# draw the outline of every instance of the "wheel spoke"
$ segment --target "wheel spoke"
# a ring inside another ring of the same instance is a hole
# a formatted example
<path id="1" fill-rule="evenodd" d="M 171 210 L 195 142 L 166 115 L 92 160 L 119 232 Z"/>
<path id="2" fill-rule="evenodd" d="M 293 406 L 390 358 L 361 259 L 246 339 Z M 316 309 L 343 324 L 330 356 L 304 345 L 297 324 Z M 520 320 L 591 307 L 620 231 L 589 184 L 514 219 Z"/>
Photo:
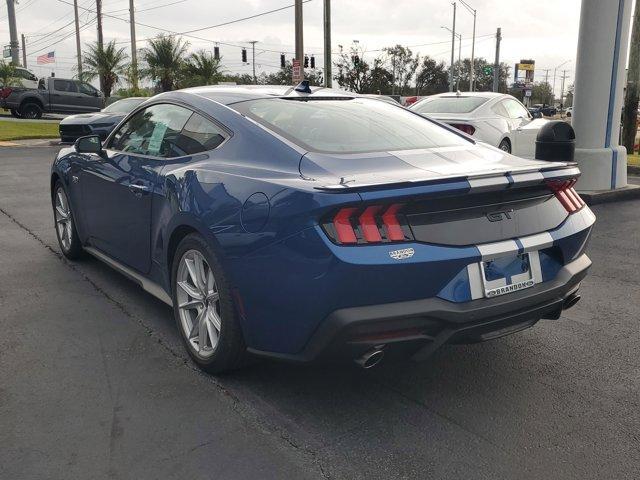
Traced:
<path id="1" fill-rule="evenodd" d="M 208 315 L 210 323 L 213 325 L 218 332 L 221 330 L 221 320 L 219 316 L 212 307 L 207 310 L 209 310 Z"/>
<path id="2" fill-rule="evenodd" d="M 201 301 L 203 300 L 203 296 L 201 294 L 197 289 L 192 286 L 185 280 L 186 281 L 179 281 L 177 285 L 188 295 L 194 299 L 200 300 Z"/>
<path id="3" fill-rule="evenodd" d="M 61 206 L 57 205 L 55 208 L 55 209 L 57 213 L 61 218 L 61 220 L 65 220 L 68 218 L 68 214 Z"/>
<path id="4" fill-rule="evenodd" d="M 195 271 L 197 278 L 197 282 L 196 284 L 200 290 L 204 293 L 206 292 L 206 278 L 204 263 L 204 258 L 198 254 L 194 254 L 194 263 Z"/>
<path id="5" fill-rule="evenodd" d="M 193 299 L 195 300 L 188 301 L 181 304 L 179 306 L 180 309 L 184 309 L 191 310 L 203 305 L 203 304 L 202 300 L 197 299 Z"/>
<path id="6" fill-rule="evenodd" d="M 206 308 L 199 317 L 199 334 L 198 338 L 199 350 L 202 351 L 206 348 L 207 331 L 206 312 Z"/>
<path id="7" fill-rule="evenodd" d="M 214 348 L 217 344 L 219 336 L 219 331 L 211 321 L 207 321 L 206 324 L 207 330 L 212 348 Z"/>
<path id="8" fill-rule="evenodd" d="M 215 293 L 217 294 L 216 289 L 216 285 L 214 277 L 211 268 L 208 269 L 206 285 L 207 290 L 207 294 L 210 296 Z"/>
<path id="9" fill-rule="evenodd" d="M 198 277 L 198 273 L 195 260 L 186 258 L 185 257 L 184 262 L 186 266 L 193 285 L 198 291 L 202 292 L 201 285 Z M 202 294 L 199 295 L 202 297 Z"/>

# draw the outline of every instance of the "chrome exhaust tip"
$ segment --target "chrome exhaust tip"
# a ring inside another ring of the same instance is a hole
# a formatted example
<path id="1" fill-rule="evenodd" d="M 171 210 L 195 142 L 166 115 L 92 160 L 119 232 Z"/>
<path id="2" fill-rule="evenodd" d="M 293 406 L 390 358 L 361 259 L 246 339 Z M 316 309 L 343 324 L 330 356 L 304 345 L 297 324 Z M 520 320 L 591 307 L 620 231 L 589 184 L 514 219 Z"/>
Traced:
<path id="1" fill-rule="evenodd" d="M 581 297 L 581 295 L 580 295 L 576 293 L 570 295 L 565 301 L 563 305 L 563 309 L 566 310 L 572 307 L 580 301 Z"/>
<path id="2" fill-rule="evenodd" d="M 364 369 L 368 369 L 372 368 L 378 364 L 382 360 L 384 356 L 383 346 L 378 346 L 368 351 L 360 357 L 355 359 L 354 362 Z"/>

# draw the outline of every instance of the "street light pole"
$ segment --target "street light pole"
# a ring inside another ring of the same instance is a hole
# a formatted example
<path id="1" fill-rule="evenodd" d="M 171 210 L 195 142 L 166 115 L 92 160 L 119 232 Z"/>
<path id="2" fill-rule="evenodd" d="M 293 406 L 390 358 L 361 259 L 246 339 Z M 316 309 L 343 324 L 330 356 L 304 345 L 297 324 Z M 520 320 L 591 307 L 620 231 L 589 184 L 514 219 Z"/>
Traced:
<path id="1" fill-rule="evenodd" d="M 249 43 L 253 44 L 252 45 L 252 60 L 253 76 L 254 84 L 257 84 L 256 70 L 255 67 L 255 44 L 258 42 L 256 41 L 250 41 Z"/>
<path id="2" fill-rule="evenodd" d="M 568 60 L 555 67 L 554 70 L 553 85 L 552 90 L 552 94 L 554 98 L 554 104 L 555 102 L 555 96 L 556 78 L 557 70 L 561 67 L 570 62 L 572 60 Z"/>
<path id="3" fill-rule="evenodd" d="M 458 55 L 458 59 L 457 78 L 455 82 L 456 84 L 456 90 L 459 90 L 461 73 L 462 71 L 461 57 L 461 53 L 462 35 L 454 32 L 449 28 L 445 26 L 440 27 L 450 32 L 452 32 L 455 37 L 458 38 L 459 48 Z"/>
<path id="4" fill-rule="evenodd" d="M 328 88 L 332 87 L 332 74 L 331 70 L 332 66 L 331 45 L 331 11 L 330 0 L 324 0 L 323 18 L 324 28 L 324 86 Z"/>
<path id="5" fill-rule="evenodd" d="M 304 72 L 303 74 L 304 65 L 304 61 L 303 32 L 303 4 L 302 0 L 295 0 L 295 55 L 296 59 L 299 63 L 302 74 L 302 78 L 304 78 Z"/>
<path id="6" fill-rule="evenodd" d="M 456 2 L 453 2 L 453 22 L 451 31 L 452 33 L 451 59 L 450 72 L 450 91 L 453 92 L 454 88 L 454 67 L 455 45 L 455 38 L 456 16 L 456 10 L 457 6 Z"/>
<path id="7" fill-rule="evenodd" d="M 477 10 L 473 8 L 463 0 L 460 0 L 461 4 L 471 13 L 473 14 L 473 26 L 472 47 L 470 63 L 470 91 L 474 91 L 475 85 L 475 71 L 474 67 L 475 59 L 475 46 L 476 30 Z"/>

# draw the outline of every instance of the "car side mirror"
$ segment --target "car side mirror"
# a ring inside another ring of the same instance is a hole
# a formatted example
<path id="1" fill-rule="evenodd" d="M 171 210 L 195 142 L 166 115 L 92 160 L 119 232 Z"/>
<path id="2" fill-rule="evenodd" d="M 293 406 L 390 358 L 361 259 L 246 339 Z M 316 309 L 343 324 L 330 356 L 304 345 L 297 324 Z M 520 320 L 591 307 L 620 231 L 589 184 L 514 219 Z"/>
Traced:
<path id="1" fill-rule="evenodd" d="M 101 154 L 103 151 L 102 144 L 99 136 L 95 135 L 91 135 L 78 138 L 75 143 L 75 148 L 78 153 L 88 153 Z"/>
<path id="2" fill-rule="evenodd" d="M 543 116 L 541 112 L 537 111 L 532 114 L 532 115 L 534 119 L 537 118 L 542 118 Z"/>

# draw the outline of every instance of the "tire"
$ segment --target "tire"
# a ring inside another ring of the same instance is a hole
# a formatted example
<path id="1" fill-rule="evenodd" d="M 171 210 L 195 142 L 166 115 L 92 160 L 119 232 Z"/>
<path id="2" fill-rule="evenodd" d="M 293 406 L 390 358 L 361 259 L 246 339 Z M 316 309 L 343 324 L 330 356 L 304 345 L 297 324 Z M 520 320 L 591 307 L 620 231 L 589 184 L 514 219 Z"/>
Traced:
<path id="1" fill-rule="evenodd" d="M 217 374 L 240 368 L 245 364 L 248 356 L 238 316 L 233 302 L 231 289 L 217 256 L 203 238 L 197 234 L 190 234 L 181 241 L 177 248 L 173 259 L 171 277 L 174 315 L 178 329 L 189 354 L 198 367 L 209 373 Z M 194 275 L 202 280 L 194 280 Z"/>
<path id="2" fill-rule="evenodd" d="M 31 102 L 21 105 L 20 108 L 19 113 L 22 118 L 29 119 L 40 119 L 42 116 L 42 109 L 39 104 Z"/>
<path id="3" fill-rule="evenodd" d="M 498 148 L 503 151 L 510 154 L 511 152 L 511 144 L 509 140 L 505 138 L 505 139 L 502 140 L 499 145 Z"/>
<path id="4" fill-rule="evenodd" d="M 10 109 L 10 112 L 13 117 L 18 118 L 22 118 L 18 110 L 14 109 Z"/>
<path id="5" fill-rule="evenodd" d="M 53 191 L 52 202 L 56 234 L 60 248 L 64 256 L 71 260 L 76 260 L 80 258 L 84 252 L 75 226 L 75 222 L 67 194 L 61 182 L 58 180 L 55 185 Z"/>

